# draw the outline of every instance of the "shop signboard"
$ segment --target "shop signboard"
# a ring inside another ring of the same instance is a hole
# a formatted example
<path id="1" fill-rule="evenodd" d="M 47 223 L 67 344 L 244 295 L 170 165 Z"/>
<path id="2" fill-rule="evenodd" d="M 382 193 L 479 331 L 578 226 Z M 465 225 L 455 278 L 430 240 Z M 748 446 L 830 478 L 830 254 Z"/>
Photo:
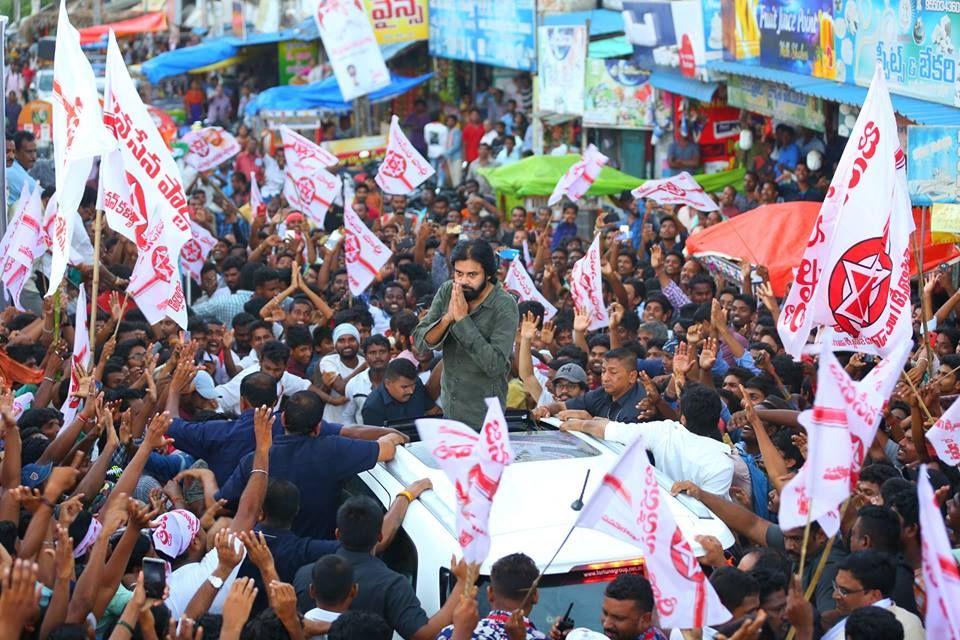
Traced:
<path id="1" fill-rule="evenodd" d="M 624 2 L 624 28 L 627 39 L 634 47 L 634 62 L 642 68 L 651 69 L 655 66 L 678 68 L 684 76 L 706 79 L 706 61 L 721 58 L 722 28 L 719 13 L 719 0 L 713 0 L 714 36 L 714 49 L 708 49 L 706 42 L 706 32 L 705 5 L 699 0 L 676 0 L 672 2 Z"/>
<path id="2" fill-rule="evenodd" d="M 782 122 L 789 124 L 801 126 L 821 132 L 825 131 L 825 110 L 821 99 L 799 93 L 780 85 L 738 76 L 732 76 L 728 79 L 727 92 L 728 105 L 773 117 Z"/>
<path id="3" fill-rule="evenodd" d="M 912 203 L 916 205 L 929 205 L 935 203 L 960 203 L 960 134 L 960 126 L 908 126 L 907 131 L 907 170 L 909 191 Z"/>
<path id="4" fill-rule="evenodd" d="M 584 106 L 584 71 L 587 49 L 587 31 L 584 25 L 576 26 L 540 26 L 538 45 L 539 51 L 537 80 L 539 84 L 538 99 L 539 110 L 559 114 L 582 115 Z"/>
<path id="5" fill-rule="evenodd" d="M 883 65 L 891 92 L 949 105 L 960 106 L 960 5 L 956 2 L 905 0 L 893 3 L 888 0 L 838 0 L 834 23 L 836 46 L 838 57 L 836 80 L 868 87 L 877 61 Z"/>
<path id="6" fill-rule="evenodd" d="M 761 35 L 758 20 L 758 7 L 760 0 L 721 0 L 722 25 L 724 58 L 731 60 L 742 60 L 756 58 L 760 56 L 760 43 Z"/>
<path id="7" fill-rule="evenodd" d="M 295 40 L 278 42 L 278 57 L 279 85 L 289 85 L 294 78 L 300 78 L 299 82 L 305 82 L 308 75 L 318 62 L 318 41 L 307 42 Z"/>
<path id="8" fill-rule="evenodd" d="M 429 0 L 429 51 L 432 56 L 462 60 L 518 70 L 536 71 L 535 21 L 535 0 Z"/>
<path id="9" fill-rule="evenodd" d="M 649 72 L 637 69 L 631 60 L 603 60 L 590 58 L 586 62 L 585 91 L 583 121 L 585 126 L 609 128 L 638 129 L 650 129 L 654 126 L 655 90 L 649 82 Z"/>
<path id="10" fill-rule="evenodd" d="M 321 146 L 336 156 L 342 165 L 349 166 L 359 166 L 376 161 L 381 160 L 385 157 L 387 145 L 387 135 L 370 136 L 324 141 Z"/>
<path id="11" fill-rule="evenodd" d="M 623 19 L 625 36 L 634 49 L 634 61 L 642 68 L 650 69 L 656 64 L 667 64 L 664 59 L 670 49 L 676 50 L 678 45 L 671 6 L 673 3 L 663 0 L 655 1 L 623 1 Z"/>
<path id="12" fill-rule="evenodd" d="M 718 59 L 722 57 L 723 47 L 723 34 L 722 5 L 721 0 L 702 0 L 702 16 L 705 35 L 705 49 L 707 56 Z"/>
<path id="13" fill-rule="evenodd" d="M 429 34 L 428 17 L 428 0 L 365 0 L 366 9 L 373 25 L 377 42 L 381 45 L 420 41 L 428 39 Z"/>
<path id="14" fill-rule="evenodd" d="M 832 0 L 760 0 L 758 7 L 758 23 L 760 31 L 760 59 L 763 65 L 800 74 L 832 79 L 835 73 L 834 39 L 832 21 Z"/>

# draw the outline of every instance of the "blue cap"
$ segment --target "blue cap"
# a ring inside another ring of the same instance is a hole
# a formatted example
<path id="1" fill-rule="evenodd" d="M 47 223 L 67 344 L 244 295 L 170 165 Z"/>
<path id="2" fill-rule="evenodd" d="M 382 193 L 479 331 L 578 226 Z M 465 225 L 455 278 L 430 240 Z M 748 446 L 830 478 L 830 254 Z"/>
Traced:
<path id="1" fill-rule="evenodd" d="M 638 371 L 644 371 L 651 377 L 655 377 L 666 374 L 663 362 L 657 358 L 649 358 L 645 359 L 637 359 L 637 367 Z"/>
<path id="2" fill-rule="evenodd" d="M 48 479 L 52 471 L 53 463 L 39 464 L 34 463 L 26 465 L 22 468 L 21 475 L 21 484 L 31 489 L 37 488 L 41 484 Z"/>
<path id="3" fill-rule="evenodd" d="M 202 397 L 209 400 L 214 400 L 218 399 L 219 395 L 216 390 L 214 381 L 207 371 L 198 371 L 194 379 L 194 384 L 196 392 Z"/>

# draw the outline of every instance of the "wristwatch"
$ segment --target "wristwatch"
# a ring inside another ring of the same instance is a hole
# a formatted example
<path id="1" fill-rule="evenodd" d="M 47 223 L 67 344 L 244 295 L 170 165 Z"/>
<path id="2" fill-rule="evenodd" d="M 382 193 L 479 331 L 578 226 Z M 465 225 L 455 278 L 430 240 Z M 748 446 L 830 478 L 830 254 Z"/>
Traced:
<path id="1" fill-rule="evenodd" d="M 208 582 L 216 589 L 222 588 L 224 581 L 223 579 L 214 575 L 210 575 L 208 578 Z"/>

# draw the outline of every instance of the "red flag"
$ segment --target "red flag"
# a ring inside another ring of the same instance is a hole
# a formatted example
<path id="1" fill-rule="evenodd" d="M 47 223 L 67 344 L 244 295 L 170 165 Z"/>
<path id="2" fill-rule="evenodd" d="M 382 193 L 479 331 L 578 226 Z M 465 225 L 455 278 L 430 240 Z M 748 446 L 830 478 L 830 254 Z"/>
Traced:
<path id="1" fill-rule="evenodd" d="M 649 463 L 642 437 L 638 437 L 624 451 L 614 467 L 603 478 L 601 484 L 589 498 L 575 525 L 600 531 L 637 546 L 642 549 L 662 626 L 676 628 L 695 628 L 722 623 L 730 619 L 731 615 L 724 607 L 703 572 L 692 547 L 679 527 L 661 492 L 653 467 Z"/>
<path id="2" fill-rule="evenodd" d="M 404 134 L 400 126 L 398 117 L 394 114 L 391 121 L 389 139 L 385 157 L 381 163 L 376 176 L 375 181 L 386 194 L 407 195 L 431 176 L 435 174 L 435 170 L 419 153 L 411 144 Z"/>
<path id="3" fill-rule="evenodd" d="M 344 247 L 346 266 L 351 294 L 356 296 L 362 293 L 378 275 L 383 266 L 392 256 L 391 250 L 374 234 L 351 208 L 345 208 L 344 213 L 344 223 L 346 231 Z"/>
<path id="4" fill-rule="evenodd" d="M 926 590 L 925 630 L 929 639 L 960 640 L 960 573 L 953 555 L 939 506 L 928 478 L 927 465 L 923 464 L 920 468 L 917 484 L 919 504 L 919 519 L 922 542 L 922 569 Z"/>
<path id="5" fill-rule="evenodd" d="M 564 195 L 575 201 L 583 197 L 598 177 L 603 167 L 609 160 L 606 156 L 599 152 L 594 145 L 590 144 L 580 160 L 570 167 L 558 183 L 548 200 L 548 205 L 552 206 L 561 200 Z"/>

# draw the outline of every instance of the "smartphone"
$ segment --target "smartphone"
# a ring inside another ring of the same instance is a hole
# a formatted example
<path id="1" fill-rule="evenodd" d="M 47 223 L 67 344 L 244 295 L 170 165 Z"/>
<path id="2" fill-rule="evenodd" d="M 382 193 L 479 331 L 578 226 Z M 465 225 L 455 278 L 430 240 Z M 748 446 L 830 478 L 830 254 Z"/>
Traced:
<path id="1" fill-rule="evenodd" d="M 142 568 L 144 579 L 144 589 L 146 597 L 156 599 L 163 598 L 166 584 L 166 564 L 163 560 L 151 558 L 144 558 L 142 564 Z"/>
<path id="2" fill-rule="evenodd" d="M 628 225 L 619 225 L 619 231 L 615 239 L 620 242 L 626 242 L 630 237 L 630 230 Z"/>
<path id="3" fill-rule="evenodd" d="M 572 630 L 574 628 L 575 624 L 574 620 L 569 617 L 575 602 L 571 602 L 563 617 L 556 623 L 557 630 L 561 632 Z"/>
<path id="4" fill-rule="evenodd" d="M 324 245 L 328 250 L 332 251 L 336 246 L 342 236 L 342 235 L 339 229 L 332 232 L 328 237 Z"/>
<path id="5" fill-rule="evenodd" d="M 449 235 L 460 235 L 462 232 L 462 226 L 458 224 L 447 224 L 446 229 L 446 233 Z"/>
<path id="6" fill-rule="evenodd" d="M 510 248 L 504 248 L 499 251 L 499 256 L 502 260 L 506 261 L 510 261 L 514 260 L 518 258 L 520 253 L 519 250 Z"/>

